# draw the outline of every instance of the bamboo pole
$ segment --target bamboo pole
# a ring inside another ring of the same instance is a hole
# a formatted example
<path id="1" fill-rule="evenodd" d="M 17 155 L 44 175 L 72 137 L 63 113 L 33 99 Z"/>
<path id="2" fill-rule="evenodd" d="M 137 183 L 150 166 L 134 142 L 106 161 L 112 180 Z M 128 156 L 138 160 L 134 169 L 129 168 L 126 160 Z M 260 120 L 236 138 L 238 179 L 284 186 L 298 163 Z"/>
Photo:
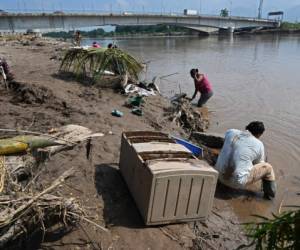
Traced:
<path id="1" fill-rule="evenodd" d="M 23 133 L 42 136 L 48 137 L 54 139 L 60 140 L 65 142 L 68 143 L 75 145 L 77 144 L 77 143 L 65 140 L 55 136 L 51 136 L 51 135 L 38 132 L 31 131 L 25 130 L 8 129 L 0 129 L 0 131 L 7 132 L 12 132 Z"/>

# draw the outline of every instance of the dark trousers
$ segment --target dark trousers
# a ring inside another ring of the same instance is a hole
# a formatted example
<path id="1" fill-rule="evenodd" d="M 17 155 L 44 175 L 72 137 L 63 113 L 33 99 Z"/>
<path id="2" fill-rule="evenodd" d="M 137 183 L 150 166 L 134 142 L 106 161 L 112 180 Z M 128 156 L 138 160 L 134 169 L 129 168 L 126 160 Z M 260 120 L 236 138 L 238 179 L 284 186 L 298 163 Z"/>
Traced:
<path id="1" fill-rule="evenodd" d="M 212 91 L 210 92 L 201 94 L 201 96 L 198 102 L 198 105 L 196 106 L 201 107 L 213 96 L 213 92 Z"/>

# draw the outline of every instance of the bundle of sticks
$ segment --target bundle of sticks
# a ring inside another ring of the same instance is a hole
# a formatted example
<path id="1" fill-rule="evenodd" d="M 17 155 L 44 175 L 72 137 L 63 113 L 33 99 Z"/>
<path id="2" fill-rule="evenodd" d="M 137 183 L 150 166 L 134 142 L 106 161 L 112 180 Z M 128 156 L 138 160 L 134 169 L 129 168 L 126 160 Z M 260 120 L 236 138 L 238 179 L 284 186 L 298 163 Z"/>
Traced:
<path id="1" fill-rule="evenodd" d="M 82 221 L 87 222 L 106 232 L 109 230 L 88 219 L 86 214 L 80 204 L 73 197 L 69 198 L 50 194 L 68 178 L 74 174 L 74 169 L 69 169 L 58 178 L 47 188 L 40 192 L 32 192 L 34 193 L 25 192 L 13 193 L 9 195 L 4 195 L 0 196 L 0 249 L 4 249 L 10 246 L 14 246 L 17 244 L 22 244 L 22 240 L 29 238 L 34 234 L 42 230 L 44 236 L 46 232 L 56 226 L 61 225 L 61 227 L 65 229 L 71 226 L 75 226 Z"/>
<path id="2" fill-rule="evenodd" d="M 201 132 L 205 131 L 208 127 L 209 122 L 208 121 L 207 117 L 204 116 L 202 110 L 199 108 L 193 107 L 190 101 L 186 96 L 186 94 L 180 94 L 182 95 L 175 96 L 171 101 L 173 105 L 167 112 L 170 120 L 176 123 L 178 127 L 179 126 L 182 127 L 189 132 L 192 132 L 197 131 Z"/>
<path id="3" fill-rule="evenodd" d="M 0 196 L 0 248 L 3 248 L 10 244 L 14 244 L 15 241 L 30 235 L 40 229 L 46 232 L 47 229 L 60 222 L 66 225 L 73 224 L 79 221 L 80 218 L 84 216 L 84 213 L 79 204 L 72 198 L 67 198 L 55 196 L 50 194 L 54 189 L 60 185 L 69 177 L 73 174 L 73 170 L 71 169 L 64 173 L 47 188 L 41 192 L 37 193 L 19 192 Z"/>

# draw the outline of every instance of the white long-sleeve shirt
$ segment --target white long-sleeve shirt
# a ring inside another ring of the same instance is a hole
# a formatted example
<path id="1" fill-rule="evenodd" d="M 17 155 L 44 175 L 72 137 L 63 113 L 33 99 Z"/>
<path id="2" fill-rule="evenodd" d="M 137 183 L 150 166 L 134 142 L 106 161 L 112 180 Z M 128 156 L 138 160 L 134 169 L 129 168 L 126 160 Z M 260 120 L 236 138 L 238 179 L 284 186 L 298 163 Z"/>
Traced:
<path id="1" fill-rule="evenodd" d="M 262 142 L 255 137 L 248 131 L 242 131 L 235 129 L 229 129 L 225 134 L 225 140 L 224 144 L 220 153 L 215 167 L 219 172 L 219 180 L 225 184 L 232 187 L 237 188 L 243 188 L 247 182 L 250 172 L 253 167 L 253 164 L 256 164 L 265 160 L 264 146 Z"/>

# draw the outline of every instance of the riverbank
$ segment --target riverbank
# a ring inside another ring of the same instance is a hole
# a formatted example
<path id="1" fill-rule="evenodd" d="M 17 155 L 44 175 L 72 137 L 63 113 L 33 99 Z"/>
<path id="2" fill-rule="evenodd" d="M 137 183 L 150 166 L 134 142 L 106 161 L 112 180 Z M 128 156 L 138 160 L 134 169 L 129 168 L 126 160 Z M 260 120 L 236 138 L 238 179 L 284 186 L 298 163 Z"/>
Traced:
<path id="1" fill-rule="evenodd" d="M 50 39 L 38 39 L 26 40 L 1 41 L 0 55 L 5 57 L 12 68 L 17 84 L 14 89 L 6 90 L 1 85 L 0 94 L 1 115 L 0 128 L 14 128 L 45 132 L 52 128 L 68 124 L 77 124 L 85 126 L 96 132 L 102 132 L 106 136 L 93 140 L 93 152 L 91 161 L 85 160 L 85 151 L 80 147 L 62 154 L 52 157 L 46 167 L 43 179 L 46 184 L 57 177 L 68 168 L 72 167 L 76 168 L 76 175 L 68 182 L 68 186 L 64 186 L 58 191 L 68 197 L 75 197 L 87 210 L 89 215 L 95 222 L 108 228 L 109 232 L 105 233 L 93 226 L 83 225 L 66 233 L 47 233 L 42 248 L 61 249 L 133 249 L 231 249 L 247 242 L 237 218 L 221 193 L 217 193 L 214 203 L 213 211 L 206 222 L 197 222 L 177 224 L 158 227 L 145 227 L 130 195 L 118 171 L 119 152 L 121 133 L 127 130 L 155 130 L 162 131 L 185 137 L 185 132 L 170 121 L 164 119 L 164 109 L 171 104 L 168 100 L 160 96 L 151 97 L 147 98 L 143 116 L 139 117 L 132 114 L 124 105 L 126 97 L 109 89 L 100 89 L 90 86 L 84 86 L 71 79 L 63 79 L 57 76 L 63 49 L 68 48 L 70 44 Z M 123 118 L 112 117 L 110 113 L 114 107 L 125 113 Z M 37 249 L 39 241 L 35 241 L 36 245 L 28 244 L 27 249 Z"/>
<path id="2" fill-rule="evenodd" d="M 163 25 L 155 25 L 153 26 L 116 26 L 116 30 L 108 32 L 101 28 L 95 29 L 91 31 L 80 31 L 82 38 L 95 39 L 95 40 L 100 39 L 120 39 L 133 38 L 168 37 L 180 37 L 218 35 L 228 35 L 228 30 L 221 30 L 217 32 L 208 33 L 195 31 L 180 27 Z M 300 25 L 296 23 L 283 22 L 280 27 L 276 28 L 246 28 L 236 29 L 234 32 L 235 35 L 252 34 L 300 34 Z M 65 32 L 64 30 L 59 32 L 54 32 L 44 33 L 45 37 L 56 38 L 69 39 L 73 39 L 74 35 L 72 31 Z"/>
<path id="3" fill-rule="evenodd" d="M 279 28 L 265 28 L 253 29 L 245 30 L 241 29 L 241 31 L 239 31 L 237 30 L 236 34 L 280 34 L 284 35 L 293 34 L 300 34 L 300 24 L 298 23 L 282 22 Z"/>
<path id="4" fill-rule="evenodd" d="M 280 34 L 284 35 L 295 34 L 300 34 L 300 29 L 283 29 L 277 28 L 279 29 L 271 29 L 259 30 L 255 30 L 247 32 L 248 31 L 237 32 L 236 34 L 242 35 L 243 34 L 253 34 L 257 35 L 264 34 L 276 34 L 280 35 Z"/>
<path id="5" fill-rule="evenodd" d="M 203 32 L 201 33 L 196 32 L 193 34 L 179 33 L 181 32 L 167 34 L 163 33 L 159 33 L 158 32 L 154 33 L 146 33 L 148 34 L 137 33 L 122 35 L 117 34 L 115 35 L 108 36 L 90 37 L 82 37 L 83 41 L 84 39 L 93 40 L 107 40 L 124 39 L 128 39 L 151 38 L 156 37 L 161 38 L 168 37 L 172 38 L 181 37 L 183 38 L 188 37 L 196 37 L 219 36 L 227 36 L 230 34 L 227 32 L 222 32 L 220 33 L 216 32 L 208 34 Z M 286 35 L 293 34 L 300 34 L 300 29 L 267 29 L 263 30 L 241 31 L 236 31 L 232 34 L 236 35 L 253 34 L 251 35 L 270 34 Z M 72 38 L 56 38 L 65 41 L 72 40 Z M 45 38 L 49 39 L 53 39 L 50 35 L 50 37 L 46 35 L 45 34 Z"/>
<path id="6" fill-rule="evenodd" d="M 85 39 L 104 40 L 119 39 L 129 39 L 133 38 L 135 39 L 142 38 L 161 37 L 197 37 L 200 35 L 198 34 L 188 34 L 177 32 L 179 33 L 170 33 L 170 34 L 155 32 L 157 33 L 150 33 L 144 34 L 140 33 L 126 34 L 122 35 L 118 34 L 109 36 L 100 36 L 92 37 L 84 36 L 82 37 L 83 41 Z M 60 37 L 56 39 L 58 39 L 65 41 L 72 40 L 72 37 L 68 38 L 64 38 Z M 55 39 L 53 37 L 45 35 L 44 37 L 48 39 Z M 201 35 L 206 36 L 208 35 L 204 33 Z"/>
<path id="7" fill-rule="evenodd" d="M 150 36 L 179 36 L 190 35 L 194 33 L 190 30 L 182 27 L 176 26 L 170 26 L 162 24 L 160 25 L 150 25 L 142 26 L 144 25 L 130 26 L 116 26 L 113 31 L 106 31 L 102 28 L 98 28 L 90 31 L 81 30 L 80 33 L 83 38 L 88 38 L 103 39 L 109 37 L 132 37 L 141 36 L 145 37 Z M 60 38 L 71 39 L 75 36 L 73 31 L 60 31 L 58 32 L 51 32 L 45 33 L 45 36 L 55 38 Z"/>

